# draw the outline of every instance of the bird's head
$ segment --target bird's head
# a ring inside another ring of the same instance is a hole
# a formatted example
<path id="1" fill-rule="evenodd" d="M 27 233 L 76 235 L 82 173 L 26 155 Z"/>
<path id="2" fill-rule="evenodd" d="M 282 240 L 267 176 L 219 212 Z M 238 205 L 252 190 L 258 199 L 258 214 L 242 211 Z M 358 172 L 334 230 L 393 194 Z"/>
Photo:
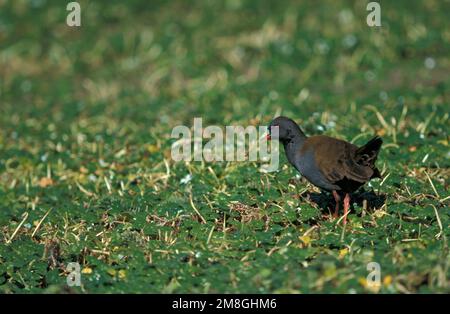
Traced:
<path id="1" fill-rule="evenodd" d="M 268 133 L 267 138 L 268 140 L 272 139 L 272 134 L 275 128 L 278 128 L 278 140 L 284 144 L 292 141 L 295 137 L 300 136 L 304 136 L 304 134 L 296 123 L 296 122 L 289 118 L 282 116 L 276 118 L 272 121 L 268 127 Z"/>

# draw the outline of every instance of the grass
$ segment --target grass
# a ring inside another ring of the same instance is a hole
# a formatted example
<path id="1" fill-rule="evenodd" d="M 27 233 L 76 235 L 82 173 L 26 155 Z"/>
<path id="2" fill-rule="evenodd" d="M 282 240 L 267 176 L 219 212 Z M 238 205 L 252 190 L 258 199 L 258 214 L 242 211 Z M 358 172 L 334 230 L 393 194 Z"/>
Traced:
<path id="1" fill-rule="evenodd" d="M 448 17 L 449 1 L 382 1 L 382 28 L 368 28 L 364 1 L 323 1 L 319 3 L 290 1 L 151 1 L 81 1 L 82 28 L 67 28 L 65 5 L 60 1 L 0 1 L 0 247 L 0 293 L 38 293 L 61 292 L 98 293 L 152 292 L 181 293 L 245 292 L 252 293 L 422 293 L 449 292 L 449 165 L 450 37 Z M 327 206 L 333 206 L 331 196 L 319 195 L 317 189 L 298 176 L 282 154 L 280 171 L 263 175 L 255 162 L 173 162 L 170 157 L 172 127 L 181 124 L 192 125 L 194 117 L 202 117 L 205 125 L 267 125 L 276 112 L 296 119 L 308 134 L 325 134 L 361 144 L 376 133 L 385 141 L 378 163 L 385 179 L 372 181 L 356 198 L 346 228 L 327 218 Z M 80 262 L 82 287 L 66 287 L 66 265 L 71 262 Z M 381 286 L 371 287 L 366 280 L 369 262 L 378 262 L 381 268 Z"/>

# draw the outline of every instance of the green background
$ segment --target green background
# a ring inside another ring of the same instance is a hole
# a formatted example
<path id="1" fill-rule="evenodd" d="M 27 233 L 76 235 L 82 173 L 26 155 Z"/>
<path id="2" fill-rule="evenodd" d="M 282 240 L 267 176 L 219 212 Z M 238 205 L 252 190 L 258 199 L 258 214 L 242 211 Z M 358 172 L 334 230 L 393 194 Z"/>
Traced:
<path id="1" fill-rule="evenodd" d="M 381 27 L 367 27 L 367 1 L 81 1 L 81 28 L 66 26 L 66 1 L 0 1 L 0 293 L 76 292 L 81 293 L 163 292 L 194 293 L 233 292 L 264 293 L 368 293 L 448 292 L 449 179 L 450 25 L 448 17 L 450 1 L 381 1 Z M 372 181 L 360 198 L 369 200 L 368 208 L 358 201 L 353 206 L 346 229 L 327 216 L 327 206 L 334 207 L 331 196 L 321 196 L 319 202 L 312 201 L 319 191 L 299 176 L 282 155 L 280 172 L 260 174 L 258 162 L 173 162 L 170 157 L 172 127 L 183 124 L 191 127 L 194 117 L 202 117 L 204 125 L 267 125 L 276 113 L 294 118 L 308 134 L 325 134 L 361 144 L 377 133 L 385 140 L 377 165 L 386 179 Z M 66 264 L 79 261 L 82 271 L 82 287 L 66 286 Z M 368 262 L 378 262 L 381 268 L 381 286 L 371 288 L 366 281 Z M 191 182 L 179 182 L 191 174 Z"/>

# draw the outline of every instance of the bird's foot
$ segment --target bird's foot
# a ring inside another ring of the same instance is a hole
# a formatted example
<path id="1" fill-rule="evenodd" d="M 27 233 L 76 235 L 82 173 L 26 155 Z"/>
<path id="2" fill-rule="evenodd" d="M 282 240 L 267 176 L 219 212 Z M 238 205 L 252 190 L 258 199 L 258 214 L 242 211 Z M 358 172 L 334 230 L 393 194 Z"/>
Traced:
<path id="1" fill-rule="evenodd" d="M 337 192 L 334 190 L 333 189 L 332 193 L 335 200 L 335 209 L 333 217 L 336 219 L 337 217 L 338 219 L 339 205 L 340 199 L 341 199 Z"/>
<path id="2" fill-rule="evenodd" d="M 344 199 L 344 209 L 343 224 L 345 225 L 347 222 L 347 215 L 349 214 L 350 202 L 350 196 L 347 192 Z"/>

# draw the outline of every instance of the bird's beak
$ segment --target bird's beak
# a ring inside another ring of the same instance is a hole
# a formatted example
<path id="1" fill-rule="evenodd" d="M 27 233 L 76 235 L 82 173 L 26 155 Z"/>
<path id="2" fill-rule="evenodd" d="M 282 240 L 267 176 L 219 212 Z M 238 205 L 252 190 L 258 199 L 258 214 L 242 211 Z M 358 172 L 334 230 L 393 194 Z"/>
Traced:
<path id="1" fill-rule="evenodd" d="M 269 132 L 266 136 L 266 140 L 269 140 L 267 141 L 271 140 L 271 136 Z"/>

